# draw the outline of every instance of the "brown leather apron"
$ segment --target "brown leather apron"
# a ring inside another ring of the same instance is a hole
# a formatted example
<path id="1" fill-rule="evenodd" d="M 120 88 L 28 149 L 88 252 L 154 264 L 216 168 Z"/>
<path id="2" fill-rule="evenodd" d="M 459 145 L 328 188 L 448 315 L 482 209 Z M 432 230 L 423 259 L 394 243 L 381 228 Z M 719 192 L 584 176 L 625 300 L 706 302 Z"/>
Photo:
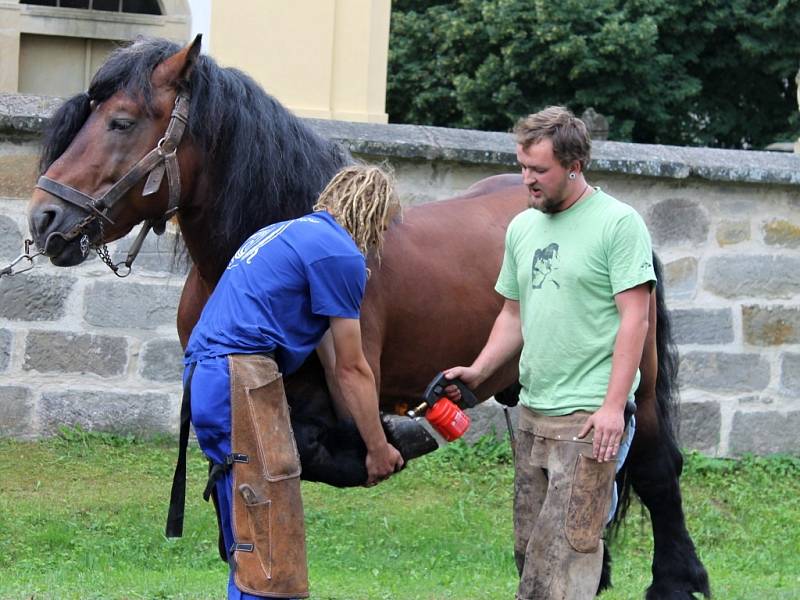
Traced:
<path id="1" fill-rule="evenodd" d="M 289 418 L 289 411 L 283 387 L 282 378 L 274 359 L 261 355 L 229 355 L 231 402 L 233 471 L 232 520 L 234 542 L 230 555 L 236 585 L 244 592 L 264 596 L 295 598 L 308 596 L 308 582 L 303 509 L 300 486 L 300 462 Z"/>

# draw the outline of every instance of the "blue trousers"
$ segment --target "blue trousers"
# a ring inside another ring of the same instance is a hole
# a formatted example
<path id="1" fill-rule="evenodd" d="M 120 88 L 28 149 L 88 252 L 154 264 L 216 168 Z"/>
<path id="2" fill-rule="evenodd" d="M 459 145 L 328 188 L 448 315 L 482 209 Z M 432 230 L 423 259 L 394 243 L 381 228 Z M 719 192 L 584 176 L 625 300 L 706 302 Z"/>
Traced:
<path id="1" fill-rule="evenodd" d="M 636 422 L 635 415 L 631 415 L 628 427 L 628 433 L 619 449 L 617 458 L 616 467 L 617 473 L 621 469 L 627 457 L 636 429 Z M 615 481 L 612 492 L 612 500 L 609 514 L 607 520 L 607 524 L 611 522 L 616 511 L 619 498 L 617 484 Z"/>
<path id="2" fill-rule="evenodd" d="M 227 357 L 219 357 L 203 360 L 198 362 L 191 380 L 191 404 L 192 424 L 200 446 L 205 455 L 214 463 L 224 464 L 226 458 L 231 452 L 231 423 L 230 382 Z M 226 550 L 232 547 L 234 540 L 232 525 L 232 504 L 233 482 L 232 472 L 225 475 L 216 482 L 216 491 L 219 504 L 223 538 Z M 266 597 L 244 593 L 236 587 L 231 570 L 228 582 L 228 600 L 260 600 Z M 188 371 L 188 367 L 184 374 L 184 384 Z"/>

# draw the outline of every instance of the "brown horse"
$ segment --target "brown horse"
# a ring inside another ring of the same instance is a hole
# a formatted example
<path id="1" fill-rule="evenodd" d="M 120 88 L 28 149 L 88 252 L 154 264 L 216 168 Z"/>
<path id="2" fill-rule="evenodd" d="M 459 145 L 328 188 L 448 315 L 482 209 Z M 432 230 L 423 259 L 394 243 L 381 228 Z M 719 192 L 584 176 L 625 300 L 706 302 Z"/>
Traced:
<path id="1" fill-rule="evenodd" d="M 78 265 L 92 246 L 102 254 L 102 244 L 125 235 L 142 220 L 158 227 L 174 211 L 193 265 L 184 288 L 177 319 L 183 344 L 231 255 L 250 234 L 266 224 L 308 213 L 318 192 L 337 169 L 351 159 L 337 146 L 317 136 L 238 70 L 220 68 L 209 57 L 199 55 L 199 40 L 182 49 L 164 40 L 142 40 L 113 54 L 97 73 L 88 92 L 68 100 L 50 122 L 41 163 L 43 177 L 33 194 L 29 211 L 30 228 L 38 247 L 58 266 Z M 373 263 L 362 311 L 363 345 L 379 385 L 381 408 L 392 413 L 416 402 L 428 381 L 439 369 L 470 362 L 483 346 L 502 301 L 492 289 L 501 261 L 505 228 L 512 217 L 526 207 L 527 193 L 518 176 L 500 176 L 481 181 L 459 198 L 408 208 L 403 219 L 388 230 L 381 264 Z M 622 476 L 627 490 L 632 486 L 650 512 L 655 540 L 652 581 L 647 598 L 692 598 L 695 592 L 709 594 L 707 576 L 684 524 L 679 484 L 682 460 L 673 436 L 671 416 L 675 361 L 669 342 L 667 315 L 660 290 L 652 300 L 651 326 L 641 367 L 643 377 L 637 395 L 637 434 Z M 293 417 L 317 425 L 298 435 L 304 476 L 325 480 L 331 460 L 360 460 L 357 444 L 349 458 L 336 447 L 337 436 L 314 441 L 312 432 L 331 432 L 336 426 L 320 364 L 313 355 L 300 370 L 285 380 Z M 516 361 L 509 362 L 477 391 L 478 398 L 512 398 L 517 381 Z"/>

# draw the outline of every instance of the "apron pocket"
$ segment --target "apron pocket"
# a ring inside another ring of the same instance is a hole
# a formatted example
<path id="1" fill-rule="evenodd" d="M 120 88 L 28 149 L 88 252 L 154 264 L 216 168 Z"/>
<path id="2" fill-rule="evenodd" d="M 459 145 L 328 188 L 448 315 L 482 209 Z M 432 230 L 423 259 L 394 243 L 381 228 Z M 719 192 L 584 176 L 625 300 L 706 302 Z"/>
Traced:
<path id="1" fill-rule="evenodd" d="M 565 534 L 569 543 L 577 552 L 590 553 L 597 550 L 611 502 L 611 487 L 615 472 L 615 462 L 600 463 L 579 453 L 576 461 L 565 522 Z"/>
<path id="2" fill-rule="evenodd" d="M 256 388 L 246 388 L 246 395 L 249 408 L 257 434 L 258 450 L 263 457 L 267 480 L 274 481 L 300 476 L 301 469 L 299 456 L 290 421 L 289 410 L 285 397 L 281 377 L 277 378 L 271 382 Z"/>

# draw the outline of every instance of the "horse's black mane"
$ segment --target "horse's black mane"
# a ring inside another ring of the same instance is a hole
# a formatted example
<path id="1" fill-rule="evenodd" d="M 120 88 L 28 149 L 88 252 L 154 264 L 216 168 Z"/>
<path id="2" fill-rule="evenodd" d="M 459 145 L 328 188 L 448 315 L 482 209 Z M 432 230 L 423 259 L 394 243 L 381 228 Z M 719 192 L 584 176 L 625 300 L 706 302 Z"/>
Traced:
<path id="1" fill-rule="evenodd" d="M 338 145 L 320 137 L 256 84 L 249 76 L 235 69 L 219 67 L 209 56 L 201 55 L 190 77 L 191 97 L 189 132 L 196 146 L 206 154 L 201 161 L 209 171 L 213 191 L 209 214 L 216 224 L 215 239 L 209 241 L 225 261 L 251 233 L 266 224 L 302 215 L 310 211 L 315 199 L 336 171 L 351 160 L 349 154 Z M 69 99 L 50 120 L 46 131 L 39 171 L 44 172 L 66 149 L 90 114 L 89 101 L 102 102 L 121 90 L 136 98 L 141 98 L 147 111 L 153 112 L 150 76 L 157 65 L 180 50 L 180 46 L 166 40 L 141 38 L 129 46 L 116 50 L 94 76 L 88 92 Z"/>

